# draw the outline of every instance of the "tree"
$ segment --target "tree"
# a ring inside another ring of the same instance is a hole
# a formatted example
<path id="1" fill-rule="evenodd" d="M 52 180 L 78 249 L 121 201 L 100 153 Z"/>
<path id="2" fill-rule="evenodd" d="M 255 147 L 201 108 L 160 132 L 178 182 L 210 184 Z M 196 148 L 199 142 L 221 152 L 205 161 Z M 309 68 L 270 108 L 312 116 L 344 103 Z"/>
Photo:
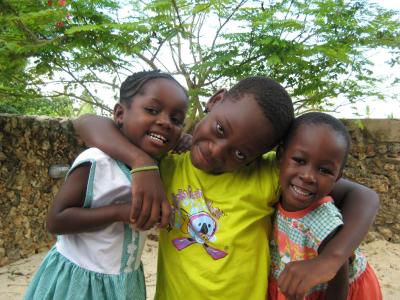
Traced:
<path id="1" fill-rule="evenodd" d="M 0 62 L 3 66 L 0 84 L 0 99 L 13 93 L 19 97 L 54 97 L 65 96 L 78 101 L 91 102 L 105 113 L 111 111 L 106 101 L 98 91 L 105 89 L 115 92 L 126 75 L 134 71 L 145 69 L 160 69 L 181 77 L 187 85 L 191 98 L 190 121 L 202 113 L 201 100 L 203 96 L 209 96 L 219 87 L 231 84 L 241 78 L 254 75 L 266 75 L 276 79 L 287 87 L 294 99 L 298 110 L 329 108 L 339 94 L 351 103 L 372 95 L 382 100 L 383 94 L 377 88 L 381 79 L 374 76 L 369 51 L 373 49 L 384 48 L 393 52 L 390 64 L 399 64 L 400 26 L 398 12 L 384 9 L 366 0 L 330 0 L 232 1 L 228 0 L 200 1 L 172 0 L 140 1 L 85 0 L 69 1 L 61 0 L 45 3 L 38 1 L 3 1 L 0 5 L 2 13 L 0 23 L 2 30 L 0 37 Z M 63 89 L 45 93 L 43 87 L 50 84 L 61 84 Z M 89 97 L 81 97 L 83 91 Z"/>

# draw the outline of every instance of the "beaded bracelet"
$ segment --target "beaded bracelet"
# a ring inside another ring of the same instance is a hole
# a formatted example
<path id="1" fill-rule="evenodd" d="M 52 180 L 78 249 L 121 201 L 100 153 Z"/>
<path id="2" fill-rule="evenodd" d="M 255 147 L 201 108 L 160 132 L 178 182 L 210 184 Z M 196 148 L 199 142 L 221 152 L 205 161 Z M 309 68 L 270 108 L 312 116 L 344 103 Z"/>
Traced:
<path id="1" fill-rule="evenodd" d="M 144 166 L 136 168 L 131 169 L 130 173 L 132 174 L 144 171 L 159 170 L 158 166 L 154 165 L 149 165 L 151 166 Z"/>

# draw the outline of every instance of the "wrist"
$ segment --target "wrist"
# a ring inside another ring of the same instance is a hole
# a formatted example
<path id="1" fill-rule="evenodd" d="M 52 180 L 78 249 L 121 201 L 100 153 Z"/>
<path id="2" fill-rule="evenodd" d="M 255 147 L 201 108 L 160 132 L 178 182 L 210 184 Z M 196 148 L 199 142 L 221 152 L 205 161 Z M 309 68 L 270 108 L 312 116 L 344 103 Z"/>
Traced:
<path id="1" fill-rule="evenodd" d="M 137 155 L 130 160 L 130 165 L 132 169 L 137 168 L 144 166 L 148 166 L 157 165 L 157 161 L 148 155 L 144 153 L 140 155 Z"/>
<path id="2" fill-rule="evenodd" d="M 347 259 L 343 252 L 344 251 L 337 250 L 331 251 L 327 251 L 323 252 L 318 255 L 318 258 L 322 260 L 332 268 L 335 272 L 336 273 Z"/>
<path id="3" fill-rule="evenodd" d="M 111 217 L 113 222 L 123 222 L 123 215 L 121 213 L 121 208 L 120 210 L 121 204 L 117 203 L 119 204 L 112 205 L 110 206 L 111 210 Z"/>

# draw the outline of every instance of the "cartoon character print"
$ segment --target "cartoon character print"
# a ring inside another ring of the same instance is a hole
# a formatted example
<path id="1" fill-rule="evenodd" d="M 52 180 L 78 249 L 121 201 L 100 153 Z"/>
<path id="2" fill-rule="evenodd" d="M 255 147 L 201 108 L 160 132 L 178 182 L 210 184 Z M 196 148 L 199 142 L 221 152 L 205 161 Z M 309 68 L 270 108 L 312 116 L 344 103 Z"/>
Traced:
<path id="1" fill-rule="evenodd" d="M 215 234 L 217 230 L 217 219 L 211 213 L 204 199 L 200 190 L 193 192 L 189 186 L 187 191 L 179 190 L 177 195 L 174 195 L 174 203 L 176 208 L 175 227 L 180 229 L 182 233 L 189 236 L 185 236 L 174 239 L 172 242 L 176 249 L 180 251 L 194 244 L 201 244 L 205 250 L 213 259 L 217 260 L 225 257 L 228 253 L 210 246 L 210 243 L 214 242 L 218 239 Z"/>

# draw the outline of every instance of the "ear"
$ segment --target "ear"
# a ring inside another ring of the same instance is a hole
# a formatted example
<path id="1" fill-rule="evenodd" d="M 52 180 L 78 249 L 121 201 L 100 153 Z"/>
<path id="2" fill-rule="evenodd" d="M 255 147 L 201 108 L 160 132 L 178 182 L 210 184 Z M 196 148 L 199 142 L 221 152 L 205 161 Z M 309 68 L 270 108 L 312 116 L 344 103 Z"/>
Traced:
<path id="1" fill-rule="evenodd" d="M 342 168 L 339 173 L 336 179 L 336 183 L 342 176 L 343 174 L 343 168 Z"/>
<path id="2" fill-rule="evenodd" d="M 118 128 L 122 127 L 124 116 L 125 110 L 124 106 L 120 103 L 117 103 L 114 107 L 113 115 L 114 117 L 114 121 L 117 125 Z"/>
<path id="3" fill-rule="evenodd" d="M 220 89 L 209 99 L 206 105 L 206 109 L 207 111 L 211 111 L 215 104 L 223 100 L 226 93 L 227 93 L 227 89 Z"/>
<path id="4" fill-rule="evenodd" d="M 280 143 L 277 148 L 276 153 L 276 157 L 279 162 L 280 162 L 283 156 L 284 151 L 284 147 L 282 143 Z"/>

